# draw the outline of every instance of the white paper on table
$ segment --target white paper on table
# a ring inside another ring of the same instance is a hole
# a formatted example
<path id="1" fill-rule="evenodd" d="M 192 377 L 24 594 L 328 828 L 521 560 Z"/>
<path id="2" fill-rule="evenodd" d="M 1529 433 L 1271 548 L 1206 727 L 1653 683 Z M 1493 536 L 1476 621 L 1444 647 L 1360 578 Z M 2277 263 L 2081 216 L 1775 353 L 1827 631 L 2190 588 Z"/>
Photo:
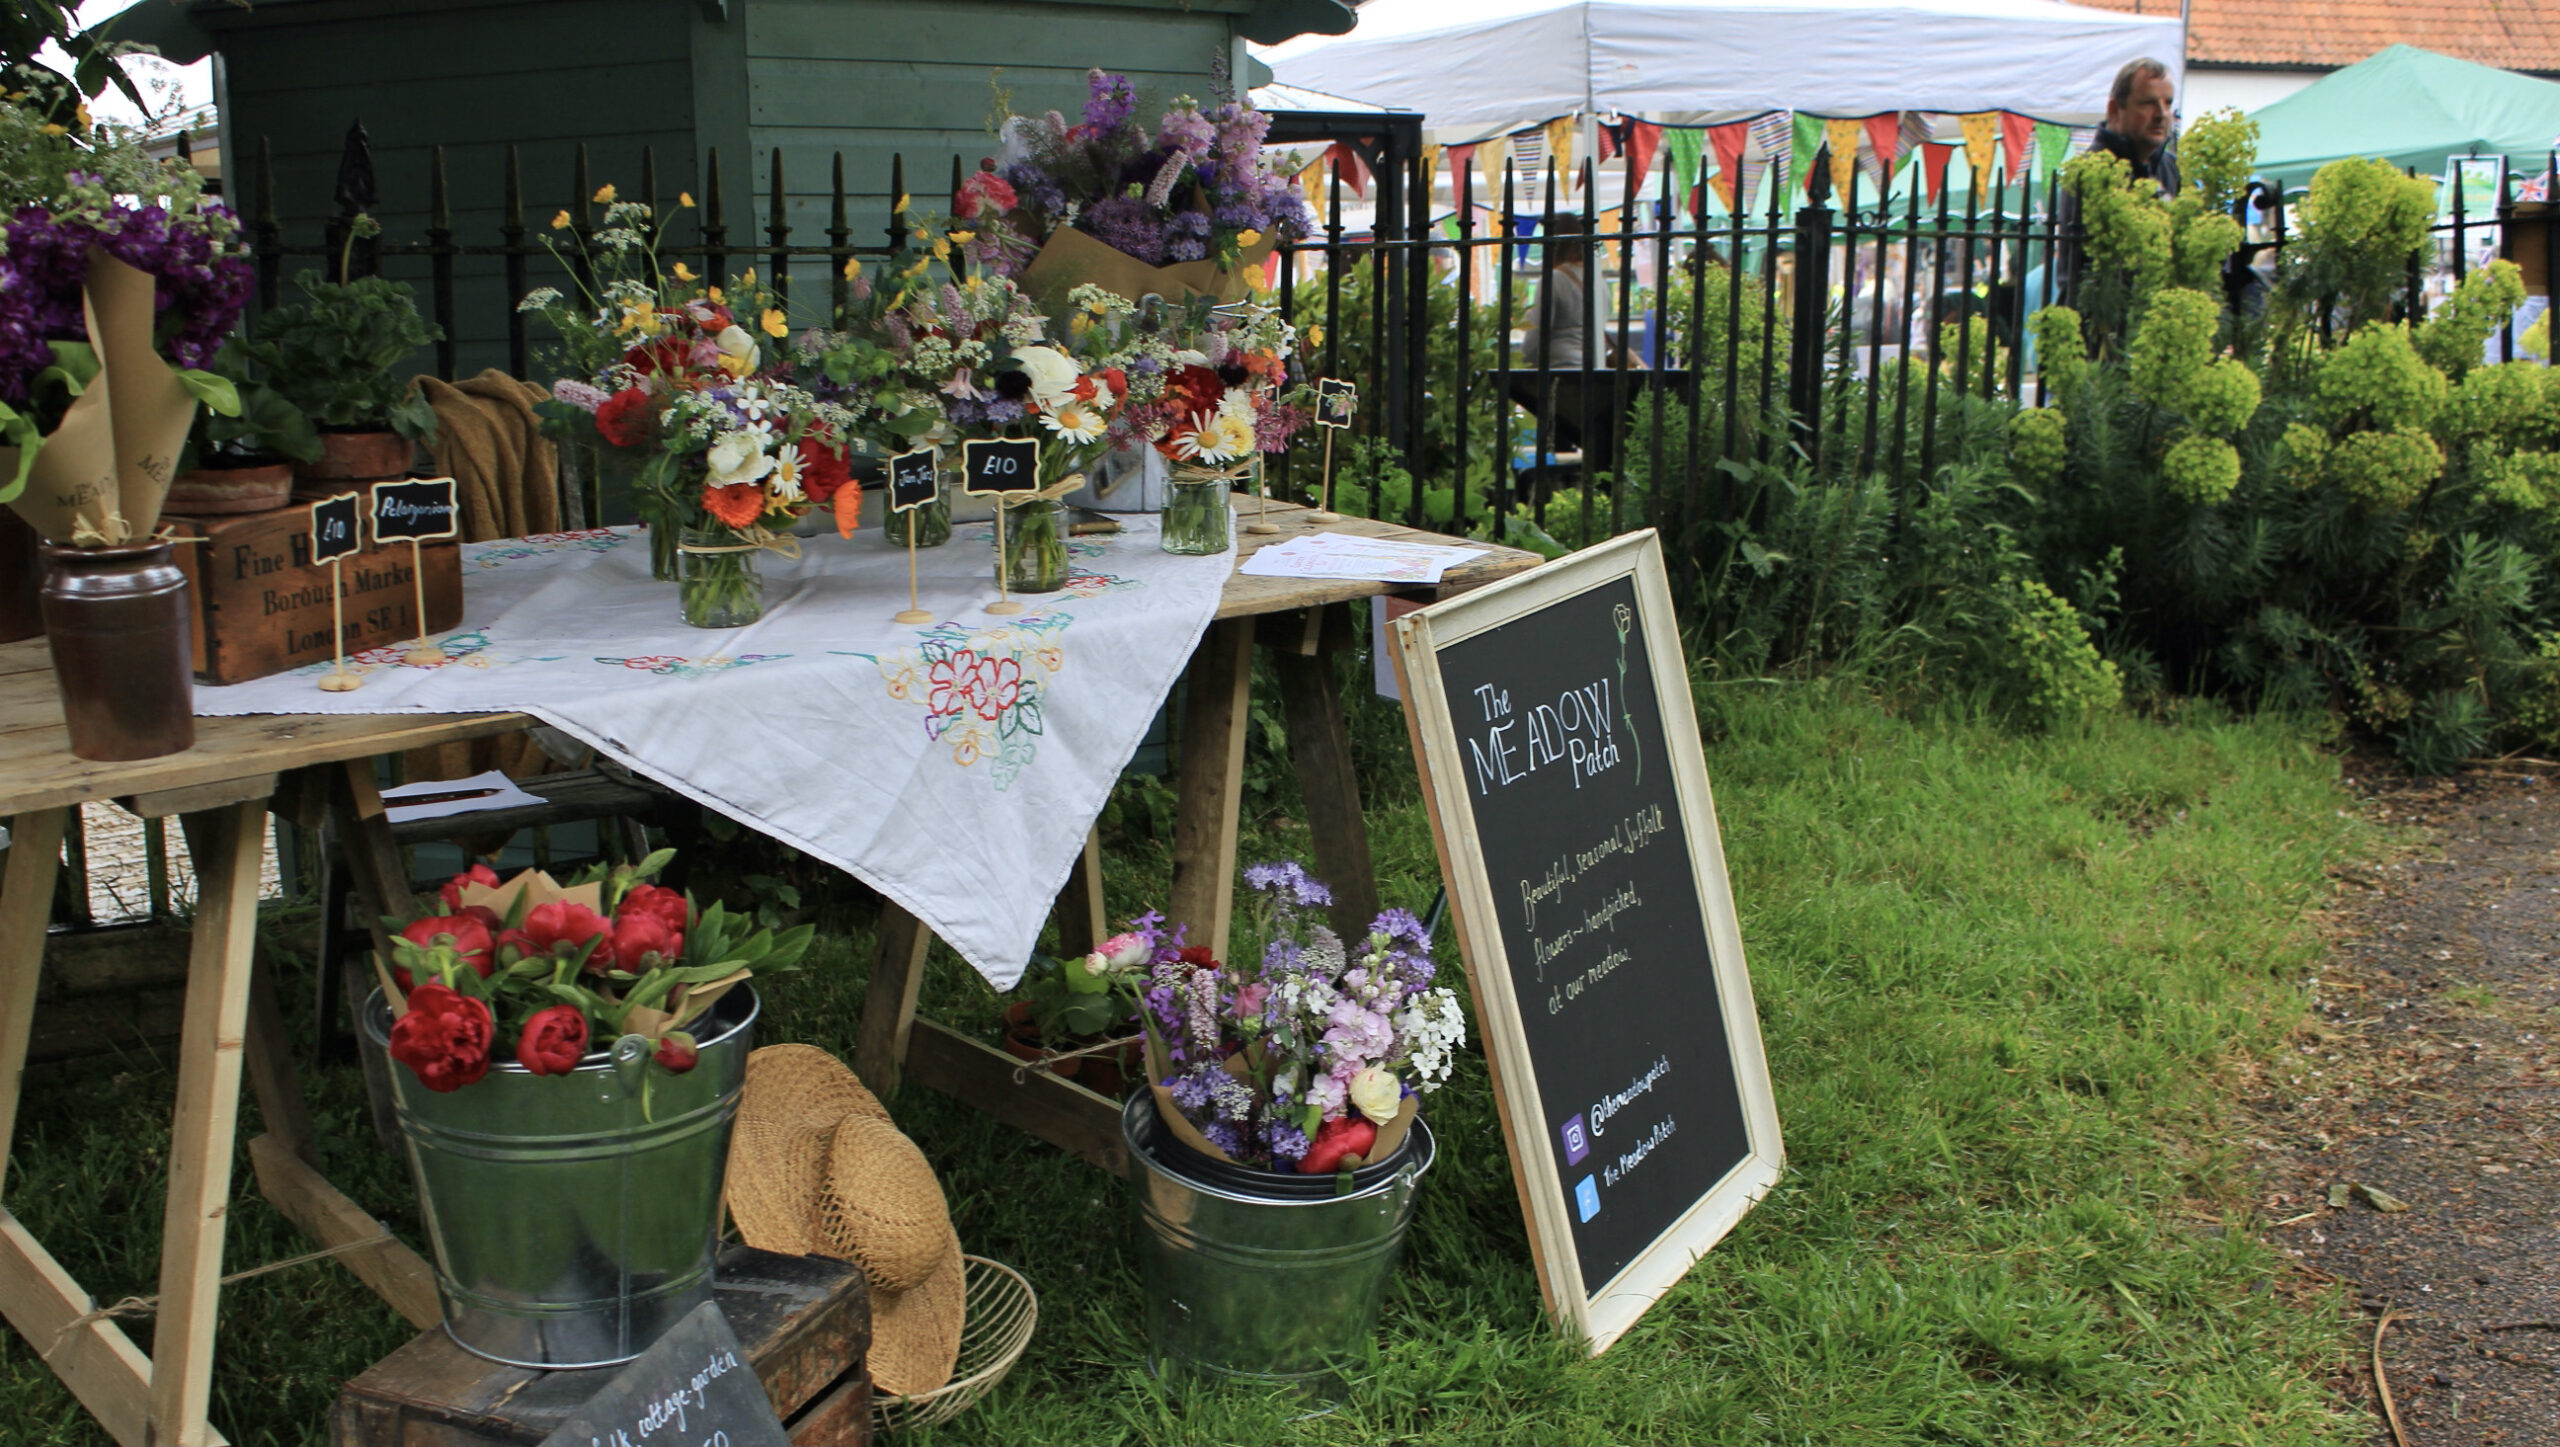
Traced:
<path id="1" fill-rule="evenodd" d="M 1383 540 L 1346 534 L 1309 534 L 1258 550 L 1238 570 L 1250 576 L 1358 579 L 1410 584 L 1437 584 L 1448 569 L 1485 554 L 1489 550 Z"/>
<path id="2" fill-rule="evenodd" d="M 388 822 L 398 824 L 476 812 L 544 804 L 546 800 L 521 788 L 502 771 L 492 770 L 463 779 L 423 782 L 382 790 Z M 480 796 L 427 804 L 402 805 L 403 797 L 432 797 L 451 794 L 476 794 Z"/>

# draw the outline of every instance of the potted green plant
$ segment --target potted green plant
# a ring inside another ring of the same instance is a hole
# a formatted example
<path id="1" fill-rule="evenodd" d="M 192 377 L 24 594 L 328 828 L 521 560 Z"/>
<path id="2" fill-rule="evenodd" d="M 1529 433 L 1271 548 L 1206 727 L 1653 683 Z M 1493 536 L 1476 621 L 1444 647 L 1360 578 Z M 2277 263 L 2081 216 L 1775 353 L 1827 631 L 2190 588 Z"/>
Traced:
<path id="1" fill-rule="evenodd" d="M 296 466 L 316 464 L 324 457 L 321 434 L 301 409 L 279 389 L 255 376 L 234 337 L 215 354 L 206 370 L 231 381 L 240 403 L 237 415 L 225 415 L 206 408 L 198 413 L 164 507 L 167 512 L 185 515 L 244 513 L 281 507 L 290 501 Z"/>
<path id="2" fill-rule="evenodd" d="M 1134 967 L 1151 957 L 1151 946 L 1140 933 L 1118 935 L 1087 956 L 1035 961 L 1005 1012 L 1004 1048 L 1018 1059 L 1043 1064 L 1060 1077 L 1077 1078 L 1101 1094 L 1117 1096 L 1140 1059 Z"/>
<path id="3" fill-rule="evenodd" d="M 437 417 L 412 381 L 396 378 L 392 369 L 416 350 L 442 338 L 442 329 L 422 319 L 409 286 L 374 276 L 333 282 L 307 271 L 296 279 L 304 301 L 271 309 L 253 322 L 242 354 L 264 371 L 264 378 L 318 427 L 321 456 L 296 470 L 304 480 L 345 481 L 402 476 L 408 469 L 415 443 L 435 443 Z"/>

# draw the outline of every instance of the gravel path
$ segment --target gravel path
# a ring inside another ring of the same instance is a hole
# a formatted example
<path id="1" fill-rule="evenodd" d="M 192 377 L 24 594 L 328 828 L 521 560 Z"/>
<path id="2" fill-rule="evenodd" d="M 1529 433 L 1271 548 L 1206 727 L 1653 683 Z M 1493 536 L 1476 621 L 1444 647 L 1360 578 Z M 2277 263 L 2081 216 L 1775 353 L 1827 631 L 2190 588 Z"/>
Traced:
<path id="1" fill-rule="evenodd" d="M 2342 1282 L 2362 1317 L 2358 1361 L 2339 1386 L 2374 1406 L 2378 1441 L 2391 1441 L 2368 1356 L 2375 1326 L 2392 1315 L 2381 1349 L 2382 1370 L 2407 1444 L 2560 1444 L 2560 985 L 2560 771 L 2511 767 L 2445 780 L 2412 781 L 2372 768 L 2349 780 L 2375 818 L 2409 828 L 2416 847 L 2397 858 L 2349 872 L 2331 920 L 2336 939 L 2314 988 L 2317 1022 L 2263 1081 L 2252 1106 L 2275 1236 L 2315 1278 Z"/>

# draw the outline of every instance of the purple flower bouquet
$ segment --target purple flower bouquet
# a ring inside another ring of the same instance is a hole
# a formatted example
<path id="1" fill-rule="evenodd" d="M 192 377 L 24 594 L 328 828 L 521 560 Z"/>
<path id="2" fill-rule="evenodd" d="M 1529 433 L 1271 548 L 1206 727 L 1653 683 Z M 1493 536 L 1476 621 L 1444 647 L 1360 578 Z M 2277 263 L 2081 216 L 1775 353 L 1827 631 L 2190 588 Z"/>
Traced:
<path id="1" fill-rule="evenodd" d="M 1188 96 L 1173 99 L 1151 133 L 1137 118 L 1137 96 L 1128 77 L 1091 71 L 1081 122 L 1071 125 L 1058 112 L 1008 118 L 1001 128 L 1002 148 L 954 197 L 954 216 L 978 230 L 971 252 L 981 263 L 1007 272 L 1019 265 L 1022 288 L 1050 308 L 1077 284 L 1096 284 L 1125 297 L 1211 295 L 1224 302 L 1243 299 L 1275 240 L 1308 235 L 1313 222 L 1294 184 L 1272 171 L 1262 151 L 1269 116 L 1233 99 L 1208 110 Z"/>
<path id="2" fill-rule="evenodd" d="M 0 249 L 0 442 L 0 493 L 40 534 L 57 543 L 120 544 L 151 534 L 199 401 L 235 415 L 239 401 L 229 381 L 201 370 L 237 322 L 254 282 L 231 212 L 203 194 L 192 170 L 151 159 L 132 133 L 106 128 L 79 138 L 11 106 L 0 111 L 0 205 L 8 216 Z"/>
<path id="3" fill-rule="evenodd" d="M 1383 1159 L 1398 1147 L 1419 1112 L 1419 1097 L 1445 1083 L 1466 1029 L 1453 992 L 1431 984 L 1436 971 L 1423 925 L 1404 909 L 1384 910 L 1357 944 L 1348 946 L 1313 913 L 1331 903 L 1331 891 L 1294 863 L 1271 863 L 1246 870 L 1265 944 L 1257 966 L 1230 965 L 1164 931 L 1160 916 L 1148 915 L 1086 963 L 1133 977 L 1147 1038 L 1150 1078 L 1160 1116 L 1177 1140 L 1218 1160 L 1272 1171 L 1323 1174 Z"/>

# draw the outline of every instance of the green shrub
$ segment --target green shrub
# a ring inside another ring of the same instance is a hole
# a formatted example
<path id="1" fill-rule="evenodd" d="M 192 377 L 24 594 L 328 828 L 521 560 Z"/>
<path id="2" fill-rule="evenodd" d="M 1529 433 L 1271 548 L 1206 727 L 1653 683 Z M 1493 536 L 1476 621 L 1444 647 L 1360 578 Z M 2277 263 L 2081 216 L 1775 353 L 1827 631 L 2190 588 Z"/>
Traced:
<path id="1" fill-rule="evenodd" d="M 2067 421 L 2063 413 L 2053 408 L 2023 409 L 2012 419 L 2010 429 L 2012 470 L 2021 482 L 2037 485 L 2049 484 L 2061 476 L 2068 454 L 2066 431 Z"/>
<path id="2" fill-rule="evenodd" d="M 2011 577 L 2002 579 L 2002 596 L 2008 610 L 2006 637 L 2010 647 L 2008 667 L 2017 690 L 2015 701 L 2029 719 L 2045 728 L 2060 727 L 2121 705 L 2123 680 L 2115 664 L 2101 657 L 2077 611 L 2040 581 Z"/>
<path id="3" fill-rule="evenodd" d="M 2172 494 L 2190 502 L 2209 506 L 2219 504 L 2237 488 L 2241 473 L 2241 457 L 2229 443 L 2214 437 L 2190 432 L 2173 442 L 2163 456 L 2162 477 Z"/>

